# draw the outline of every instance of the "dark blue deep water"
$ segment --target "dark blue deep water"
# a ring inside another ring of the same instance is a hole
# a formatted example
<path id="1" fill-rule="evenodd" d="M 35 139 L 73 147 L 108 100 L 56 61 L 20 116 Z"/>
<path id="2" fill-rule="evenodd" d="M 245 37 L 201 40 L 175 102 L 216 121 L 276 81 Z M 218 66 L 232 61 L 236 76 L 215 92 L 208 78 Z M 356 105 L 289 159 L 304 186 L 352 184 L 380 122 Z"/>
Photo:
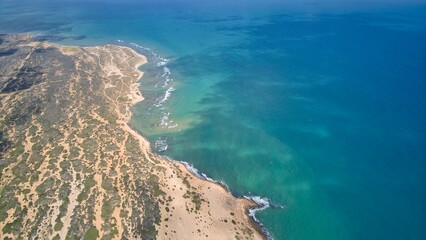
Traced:
<path id="1" fill-rule="evenodd" d="M 63 44 L 89 45 L 109 43 L 127 44 L 148 55 L 154 53 L 162 56 L 148 56 L 152 62 L 141 68 L 146 72 L 141 89 L 147 100 L 135 107 L 132 124 L 149 138 L 157 151 L 168 148 L 160 153 L 190 163 L 210 177 L 225 182 L 235 196 L 260 196 L 269 200 L 271 207 L 256 214 L 275 239 L 426 239 L 426 1 L 363 1 L 359 0 L 337 1 L 231 1 L 138 1 L 134 0 L 120 1 L 27 1 L 0 0 L 0 33 L 25 32 Z"/>

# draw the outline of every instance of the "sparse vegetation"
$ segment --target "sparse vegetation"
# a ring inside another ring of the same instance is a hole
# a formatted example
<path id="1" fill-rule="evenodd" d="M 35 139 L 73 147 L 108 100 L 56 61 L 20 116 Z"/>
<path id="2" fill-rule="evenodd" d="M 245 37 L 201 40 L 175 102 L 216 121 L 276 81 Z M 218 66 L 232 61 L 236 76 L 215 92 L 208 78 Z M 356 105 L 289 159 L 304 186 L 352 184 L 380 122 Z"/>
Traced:
<path id="1" fill-rule="evenodd" d="M 6 239 L 44 238 L 39 233 L 49 233 L 55 240 L 62 238 L 61 234 L 66 233 L 65 240 L 84 239 L 88 240 L 120 238 L 156 239 L 162 220 L 170 226 L 170 234 L 177 234 L 172 226 L 176 221 L 175 204 L 182 200 L 182 195 L 167 195 L 172 186 L 162 183 L 159 178 L 169 170 L 155 154 L 141 149 L 141 140 L 128 131 L 123 123 L 128 113 L 129 97 L 122 94 L 128 94 L 137 74 L 133 66 L 140 60 L 134 52 L 125 49 L 111 47 L 87 48 L 82 51 L 77 47 L 60 47 L 33 41 L 25 37 L 16 37 L 0 35 L 0 39 L 15 38 L 16 42 L 0 40 L 0 51 L 13 47 L 20 53 L 0 58 L 0 75 L 6 77 L 0 79 L 0 91 L 8 96 L 0 98 L 0 109 L 0 183 L 0 221 L 3 225 L 0 234 Z M 185 207 L 189 214 L 200 216 L 204 200 L 191 176 L 176 167 L 169 179 L 179 179 L 173 186 L 174 191 L 183 193 Z M 108 75 L 108 67 L 112 64 L 115 71 L 122 72 Z M 195 233 L 202 238 L 205 233 L 201 226 Z M 167 216 L 160 215 L 160 209 L 165 209 Z M 120 210 L 118 216 L 113 214 L 115 209 Z M 96 221 L 102 221 L 98 230 Z M 197 224 L 203 222 L 198 217 Z"/>

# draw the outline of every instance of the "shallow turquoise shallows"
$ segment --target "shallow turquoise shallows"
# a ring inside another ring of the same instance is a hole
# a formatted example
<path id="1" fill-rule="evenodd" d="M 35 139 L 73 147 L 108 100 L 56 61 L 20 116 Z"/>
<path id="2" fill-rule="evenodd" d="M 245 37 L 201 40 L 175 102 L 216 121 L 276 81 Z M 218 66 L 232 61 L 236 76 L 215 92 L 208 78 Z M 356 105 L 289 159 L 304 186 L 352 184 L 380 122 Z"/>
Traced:
<path id="1" fill-rule="evenodd" d="M 255 214 L 273 237 L 278 240 L 357 239 L 426 239 L 426 2 L 420 0 L 402 1 L 394 0 L 302 1 L 254 0 L 248 1 L 158 0 L 114 0 L 54 0 L 0 0 L 0 33 L 31 32 L 37 37 L 64 44 L 77 45 L 93 45 L 111 43 L 129 46 L 146 55 L 150 62 L 141 68 L 145 73 L 140 86 L 146 100 L 135 107 L 132 125 L 150 139 L 155 150 L 172 158 L 188 162 L 211 178 L 225 183 L 235 196 L 259 196 L 269 201 L 270 207 Z"/>

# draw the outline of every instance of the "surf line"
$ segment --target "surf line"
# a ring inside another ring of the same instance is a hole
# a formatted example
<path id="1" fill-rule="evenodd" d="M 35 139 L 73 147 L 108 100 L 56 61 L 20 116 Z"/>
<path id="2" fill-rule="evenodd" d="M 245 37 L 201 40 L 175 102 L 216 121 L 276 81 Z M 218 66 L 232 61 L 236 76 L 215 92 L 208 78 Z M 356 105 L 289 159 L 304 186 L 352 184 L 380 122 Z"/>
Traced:
<path id="1" fill-rule="evenodd" d="M 256 213 L 271 207 L 274 208 L 284 208 L 283 206 L 273 203 L 269 198 L 257 196 L 236 196 L 225 182 L 215 180 L 200 171 L 191 164 L 187 162 L 173 159 L 171 157 L 164 155 L 159 155 L 162 157 L 174 163 L 182 164 L 195 176 L 200 179 L 212 182 L 221 186 L 231 195 L 237 198 L 244 198 L 255 203 L 258 207 L 252 207 L 248 209 L 248 216 L 261 231 L 266 236 L 267 240 L 273 240 L 273 236 L 263 224 L 260 220 L 256 218 Z M 152 50 L 150 48 L 144 47 L 135 43 L 127 43 L 122 40 L 116 40 L 116 43 L 129 47 L 144 55 L 158 67 L 162 67 L 162 74 L 158 73 L 156 77 L 160 80 L 153 86 L 155 87 L 167 88 L 163 97 L 159 97 L 154 100 L 154 107 L 165 110 L 164 105 L 171 95 L 176 89 L 172 86 L 168 87 L 172 80 L 171 75 L 171 70 L 166 66 L 169 61 L 169 59 L 160 56 Z M 167 127 L 169 128 L 178 126 L 177 124 L 169 126 L 173 121 L 169 120 L 171 112 L 164 111 L 163 116 L 160 120 L 159 127 Z M 161 138 L 154 141 L 154 145 L 158 152 L 165 152 L 168 147 L 167 140 L 162 138 Z M 153 152 L 158 155 L 160 154 Z"/>
<path id="2" fill-rule="evenodd" d="M 253 222 L 259 227 L 262 233 L 266 236 L 267 240 L 272 240 L 274 239 L 272 235 L 259 219 L 257 219 L 255 215 L 258 211 L 262 211 L 270 207 L 275 208 L 284 208 L 283 206 L 274 203 L 268 198 L 257 196 L 249 196 L 243 195 L 242 197 L 250 201 L 255 203 L 258 207 L 248 208 L 248 215 Z M 209 177 L 204 173 L 200 171 L 191 164 L 187 162 L 175 160 L 165 155 L 160 155 L 163 157 L 172 162 L 182 163 L 187 169 L 197 177 L 204 180 L 212 182 L 221 186 L 225 188 L 228 193 L 237 198 L 241 198 L 241 196 L 238 196 L 231 191 L 228 185 L 224 182 L 215 180 Z"/>

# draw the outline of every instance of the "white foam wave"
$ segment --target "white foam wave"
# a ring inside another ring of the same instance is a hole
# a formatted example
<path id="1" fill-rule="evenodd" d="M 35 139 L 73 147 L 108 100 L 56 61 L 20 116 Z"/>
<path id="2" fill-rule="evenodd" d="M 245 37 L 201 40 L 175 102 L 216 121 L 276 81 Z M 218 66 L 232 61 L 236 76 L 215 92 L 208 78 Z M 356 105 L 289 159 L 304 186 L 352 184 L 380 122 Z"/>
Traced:
<path id="1" fill-rule="evenodd" d="M 192 164 L 190 164 L 187 162 L 182 161 L 182 162 L 189 171 L 199 178 L 204 179 L 205 179 L 203 175 L 200 174 L 199 170 L 195 168 Z"/>
<path id="2" fill-rule="evenodd" d="M 270 199 L 266 198 L 263 198 L 259 196 L 244 196 L 244 198 L 245 198 L 252 201 L 256 203 L 258 207 L 254 208 L 251 208 L 247 211 L 249 211 L 249 216 L 260 226 L 262 231 L 266 236 L 268 240 L 273 240 L 273 238 L 272 236 L 262 223 L 256 218 L 256 212 L 264 210 L 272 206 L 280 206 L 272 203 L 271 203 Z"/>
<path id="3" fill-rule="evenodd" d="M 191 164 L 187 162 L 183 161 L 179 161 L 177 162 L 183 163 L 188 170 L 196 176 L 201 179 L 207 180 L 211 182 L 219 184 L 225 188 L 229 193 L 230 191 L 228 185 L 222 181 L 218 181 L 213 179 L 209 177 L 205 174 L 201 172 Z M 171 159 L 169 158 L 168 158 L 169 160 Z M 174 159 L 173 161 L 175 161 Z"/>
<path id="4" fill-rule="evenodd" d="M 247 199 L 251 200 L 256 203 L 259 207 L 258 209 L 257 207 L 257 210 L 269 208 L 267 207 L 270 207 L 270 204 L 269 199 L 260 197 L 261 196 L 243 196 Z"/>
<path id="5" fill-rule="evenodd" d="M 152 49 L 145 47 L 141 46 L 135 43 L 130 43 L 130 45 L 132 45 L 134 47 L 141 49 L 150 51 Z"/>
<path id="6" fill-rule="evenodd" d="M 165 128 L 167 127 L 169 129 L 174 128 L 178 126 L 177 124 L 172 121 L 174 120 L 170 120 L 170 116 L 171 114 L 170 112 L 166 112 L 160 120 L 160 124 L 159 122 L 158 127 L 162 127 Z"/>
<path id="7" fill-rule="evenodd" d="M 171 93 L 167 91 L 166 91 L 164 95 L 159 98 L 156 99 L 155 102 L 154 106 L 156 107 L 160 107 L 163 106 L 163 105 L 168 99 L 171 95 Z"/>
<path id="8" fill-rule="evenodd" d="M 266 236 L 268 240 L 273 240 L 272 236 L 267 230 L 261 222 L 255 216 L 256 212 L 264 210 L 272 205 L 270 200 L 267 198 L 262 197 L 258 196 L 243 196 L 243 197 L 256 203 L 258 207 L 254 208 L 250 208 L 249 211 L 249 215 L 260 227 L 262 231 Z M 221 185 L 227 189 L 227 191 L 231 193 L 228 186 L 223 182 L 221 181 L 217 181 L 211 178 L 210 178 L 205 174 L 201 172 L 191 164 L 187 162 L 181 161 L 189 171 L 199 178 L 207 180 Z M 168 157 L 165 157 L 171 161 L 176 161 Z"/>
<path id="9" fill-rule="evenodd" d="M 256 196 L 243 196 L 243 197 L 256 203 L 257 207 L 249 209 L 249 217 L 251 217 L 258 225 L 267 238 L 269 240 L 273 240 L 273 237 L 260 221 L 255 216 L 256 212 L 264 210 L 272 206 L 277 206 L 281 208 L 283 208 L 283 207 L 275 204 L 270 201 L 270 199 L 264 197 Z M 163 156 L 163 157 L 172 162 L 176 162 L 184 164 L 187 169 L 193 174 L 197 177 L 201 179 L 208 180 L 208 181 L 222 185 L 230 194 L 232 194 L 228 187 L 224 182 L 215 180 L 211 178 L 210 178 L 205 174 L 201 172 L 191 164 L 187 162 L 183 161 L 177 161 L 167 156 Z"/>
<path id="10" fill-rule="evenodd" d="M 172 122 L 170 114 L 164 105 L 170 98 L 172 94 L 176 89 L 170 84 L 173 81 L 171 69 L 167 65 L 170 60 L 161 56 L 149 48 L 139 45 L 135 43 L 129 43 L 129 45 L 141 51 L 141 53 L 145 55 L 151 63 L 158 68 L 158 72 L 155 77 L 157 81 L 154 85 L 155 88 L 163 88 L 164 92 L 161 96 L 154 100 L 153 107 L 161 110 L 162 116 L 159 121 L 158 127 L 167 128 L 174 128 L 178 125 Z M 123 43 L 121 40 L 118 42 Z"/>
<path id="11" fill-rule="evenodd" d="M 157 149 L 157 151 L 162 152 L 166 151 L 168 147 L 167 140 L 168 139 L 164 139 L 158 138 L 160 139 L 155 140 L 154 145 L 155 149 Z"/>
<path id="12" fill-rule="evenodd" d="M 170 60 L 165 58 L 159 57 L 158 56 L 158 60 L 157 65 L 158 67 L 166 65 L 169 61 Z"/>

